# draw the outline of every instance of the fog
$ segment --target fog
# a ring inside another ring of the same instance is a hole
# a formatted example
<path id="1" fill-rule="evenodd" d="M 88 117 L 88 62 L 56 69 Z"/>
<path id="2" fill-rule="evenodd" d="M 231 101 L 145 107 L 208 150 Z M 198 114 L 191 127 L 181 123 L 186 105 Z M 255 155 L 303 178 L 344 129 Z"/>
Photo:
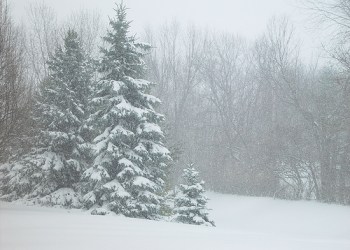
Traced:
<path id="1" fill-rule="evenodd" d="M 287 16 L 292 22 L 295 27 L 295 31 L 302 45 L 302 54 L 309 60 L 314 60 L 322 47 L 320 37 L 326 34 L 314 29 L 314 25 L 309 18 L 310 13 L 305 10 L 305 1 L 295 0 L 267 0 L 263 1 L 255 0 L 233 0 L 204 1 L 194 0 L 189 1 L 183 0 L 174 1 L 166 0 L 152 0 L 148 1 L 136 0 L 123 1 L 127 4 L 129 9 L 128 16 L 133 22 L 131 29 L 133 32 L 140 35 L 144 33 L 144 29 L 149 26 L 156 27 L 175 19 L 183 25 L 195 25 L 204 28 L 238 34 L 251 39 L 255 38 L 263 33 L 266 28 L 267 22 L 274 16 Z M 64 19 L 72 13 L 84 9 L 100 13 L 103 22 L 107 24 L 108 20 L 107 16 L 113 16 L 113 11 L 111 7 L 115 5 L 113 0 L 91 0 L 87 1 L 81 0 L 64 0 L 60 1 L 48 0 L 41 1 L 51 7 L 56 13 L 60 19 Z M 8 0 L 14 17 L 17 22 L 25 22 L 28 13 L 26 12 L 31 4 L 41 2 L 34 0 Z"/>
<path id="2" fill-rule="evenodd" d="M 298 12 L 297 3 L 293 0 L 286 0 L 280 1 L 276 0 L 258 1 L 254 0 L 242 1 L 230 1 L 226 0 L 210 1 L 183 1 L 185 0 L 173 1 L 152 0 L 148 1 L 132 0 L 123 1 L 130 9 L 128 15 L 133 22 L 132 29 L 141 33 L 143 28 L 148 25 L 157 25 L 173 19 L 178 19 L 182 24 L 193 23 L 203 26 L 245 35 L 252 37 L 263 32 L 267 22 L 273 15 L 290 15 L 297 19 L 301 18 Z M 54 9 L 61 18 L 73 12 L 83 8 L 97 11 L 103 13 L 104 17 L 113 15 L 112 7 L 115 1 L 111 0 L 105 0 L 101 1 L 95 0 L 86 1 L 80 0 L 64 1 L 44 0 L 43 2 Z M 14 16 L 19 20 L 26 15 L 25 11 L 31 3 L 38 2 L 34 0 L 13 0 L 9 2 L 12 7 Z"/>
<path id="3" fill-rule="evenodd" d="M 350 202 L 350 0 L 236 0 L 196 1 L 128 0 L 115 3 L 111 0 L 0 0 L 0 249 L 91 249 L 120 247 L 124 249 L 306 249 L 349 250 Z"/>
<path id="4" fill-rule="evenodd" d="M 207 216 L 205 190 L 233 195 L 268 197 L 290 200 L 308 200 L 346 205 L 350 204 L 350 33 L 350 0 L 242 0 L 192 1 L 130 0 L 115 4 L 113 0 L 48 0 L 44 1 L 24 0 L 1 0 L 0 33 L 0 198 L 7 201 L 24 200 L 33 204 L 89 209 L 92 214 L 122 214 L 128 217 L 152 219 L 166 218 L 189 224 L 216 225 Z M 193 191 L 196 195 L 197 217 L 188 212 L 195 197 L 184 198 Z"/>

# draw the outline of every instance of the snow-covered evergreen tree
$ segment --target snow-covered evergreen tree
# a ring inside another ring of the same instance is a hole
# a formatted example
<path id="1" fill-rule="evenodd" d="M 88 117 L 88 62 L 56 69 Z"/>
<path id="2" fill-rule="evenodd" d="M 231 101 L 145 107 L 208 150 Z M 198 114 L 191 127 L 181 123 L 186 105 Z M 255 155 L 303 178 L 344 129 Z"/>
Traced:
<path id="1" fill-rule="evenodd" d="M 84 138 L 80 135 L 82 131 L 82 126 L 87 115 L 86 110 L 88 97 L 90 93 L 92 74 L 93 73 L 90 61 L 85 56 L 75 31 L 69 30 L 64 40 L 64 46 L 57 49 L 48 63 L 49 67 L 49 74 L 40 87 L 33 112 L 34 124 L 37 130 L 34 146 L 32 151 L 15 159 L 4 167 L 1 172 L 4 183 L 1 189 L 8 199 L 27 198 L 36 198 L 43 203 L 71 206 L 78 206 L 77 182 L 80 180 L 81 174 L 85 169 L 84 165 L 86 148 Z"/>
<path id="2" fill-rule="evenodd" d="M 87 208 L 99 207 L 132 217 L 139 217 L 153 219 L 159 215 L 167 169 L 167 162 L 171 160 L 168 149 L 163 144 L 164 135 L 159 125 L 164 118 L 153 109 L 160 101 L 149 93 L 153 83 L 142 79 L 145 67 L 143 59 L 144 55 L 150 49 L 149 45 L 136 42 L 135 37 L 129 35 L 130 22 L 126 21 L 126 8 L 122 4 L 117 6 L 115 19 L 110 19 L 110 29 L 104 39 L 108 47 L 101 50 L 103 55 L 100 66 L 101 80 L 98 84 L 92 102 L 94 113 L 89 119 L 96 132 L 96 136 L 93 141 L 96 153 L 94 164 L 83 174 L 84 188 L 84 203 Z"/>
<path id="3" fill-rule="evenodd" d="M 174 221 L 189 224 L 202 225 L 211 226 L 215 226 L 214 222 L 208 218 L 208 210 L 206 206 L 208 199 L 205 195 L 204 182 L 199 179 L 199 172 L 194 169 L 193 164 L 189 164 L 188 168 L 184 169 L 183 175 L 183 179 L 184 183 L 180 184 L 178 192 L 176 194 L 174 201 L 175 208 L 174 209 L 175 214 Z"/>

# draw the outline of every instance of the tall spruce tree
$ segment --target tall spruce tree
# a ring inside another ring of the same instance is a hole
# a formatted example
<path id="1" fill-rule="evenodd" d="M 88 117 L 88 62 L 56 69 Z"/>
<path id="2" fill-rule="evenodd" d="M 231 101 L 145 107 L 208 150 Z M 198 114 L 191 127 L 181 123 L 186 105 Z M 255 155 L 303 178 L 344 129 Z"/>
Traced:
<path id="1" fill-rule="evenodd" d="M 86 150 L 84 138 L 81 136 L 83 123 L 87 116 L 87 103 L 91 88 L 92 70 L 90 61 L 86 58 L 75 31 L 69 29 L 64 40 L 64 46 L 58 48 L 48 63 L 49 67 L 49 74 L 42 84 L 36 97 L 33 113 L 34 125 L 37 133 L 33 139 L 34 145 L 32 151 L 15 159 L 2 169 L 2 176 L 4 183 L 1 189 L 8 199 L 27 198 L 35 198 L 44 203 L 71 206 L 78 206 L 77 184 L 85 168 L 84 163 L 85 159 L 84 155 Z"/>
<path id="2" fill-rule="evenodd" d="M 100 66 L 101 80 L 98 84 L 92 102 L 94 112 L 89 119 L 97 135 L 93 140 L 96 154 L 93 166 L 85 171 L 83 177 L 85 194 L 83 198 L 86 208 L 96 207 L 100 209 L 105 209 L 132 217 L 139 217 L 153 219 L 159 215 L 162 202 L 163 190 L 165 182 L 167 169 L 167 162 L 171 160 L 168 149 L 163 144 L 164 136 L 159 124 L 163 120 L 163 116 L 154 111 L 154 106 L 161 102 L 149 93 L 153 83 L 142 79 L 145 67 L 143 58 L 150 49 L 149 45 L 136 42 L 135 37 L 129 35 L 130 22 L 126 21 L 126 9 L 124 4 L 117 5 L 115 19 L 110 19 L 110 28 L 104 40 L 109 47 L 100 49 L 103 55 Z M 93 211 L 98 214 L 98 209 Z"/>
<path id="3" fill-rule="evenodd" d="M 203 225 L 210 226 L 215 226 L 214 222 L 208 218 L 208 210 L 206 206 L 208 199 L 205 195 L 204 182 L 199 179 L 199 172 L 194 169 L 193 164 L 189 164 L 188 168 L 184 169 L 183 176 L 183 184 L 180 184 L 179 190 L 176 195 L 174 200 L 175 204 L 174 212 L 175 210 L 175 214 L 174 221 L 188 224 Z"/>

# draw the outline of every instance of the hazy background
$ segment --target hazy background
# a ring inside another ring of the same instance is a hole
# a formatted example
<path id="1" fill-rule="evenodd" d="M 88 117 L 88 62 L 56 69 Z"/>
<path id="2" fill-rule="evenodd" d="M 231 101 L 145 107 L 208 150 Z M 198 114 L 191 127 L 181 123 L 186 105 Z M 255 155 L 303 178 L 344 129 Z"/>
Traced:
<path id="1" fill-rule="evenodd" d="M 311 199 L 350 205 L 350 30 L 350 0 L 275 0 L 197 1 L 125 0 L 124 4 L 128 7 L 126 20 L 132 20 L 130 33 L 137 33 L 138 40 L 152 45 L 153 49 L 144 56 L 145 66 L 144 79 L 157 83 L 151 92 L 163 102 L 155 109 L 167 118 L 161 125 L 166 137 L 166 145 L 170 150 L 173 159 L 169 173 L 169 189 L 180 183 L 182 170 L 190 163 L 195 164 L 208 188 L 214 191 L 244 195 L 267 196 L 289 199 Z M 108 27 L 108 17 L 114 17 L 115 0 L 68 1 L 6 0 L 10 5 L 9 19 L 4 19 L 2 27 L 8 27 L 9 36 L 3 31 L 5 49 L 0 50 L 0 61 L 6 70 L 0 76 L 9 77 L 12 88 L 0 84 L 0 94 L 6 93 L 4 128 L 0 127 L 0 162 L 30 149 L 36 140 L 27 140 L 26 136 L 36 135 L 41 125 L 32 123 L 31 110 L 35 110 L 35 95 L 51 75 L 50 63 L 69 28 L 76 30 L 84 53 L 95 61 L 93 85 L 103 77 L 100 68 L 104 53 L 100 48 L 108 48 L 108 38 L 103 41 Z"/>
<path id="2" fill-rule="evenodd" d="M 314 30 L 314 25 L 310 21 L 308 12 L 304 10 L 303 3 L 299 0 L 218 0 L 214 1 L 188 0 L 149 0 L 145 1 L 141 0 L 124 0 L 124 3 L 129 7 L 128 18 L 133 21 L 131 29 L 138 34 L 143 34 L 145 27 L 151 26 L 156 27 L 175 19 L 182 25 L 194 24 L 202 28 L 214 29 L 218 31 L 236 33 L 244 37 L 252 39 L 262 34 L 266 27 L 267 22 L 274 16 L 286 16 L 295 27 L 296 36 L 299 38 L 302 46 L 302 54 L 305 59 L 309 59 L 317 53 L 321 47 L 321 40 L 322 32 Z M 30 4 L 37 2 L 42 2 L 56 11 L 59 19 L 62 19 L 69 15 L 82 9 L 91 10 L 96 10 L 101 16 L 102 20 L 107 23 L 108 19 L 107 16 L 112 16 L 115 0 L 45 0 L 41 1 L 33 0 L 8 0 L 14 17 L 17 22 L 26 22 L 26 10 Z"/>

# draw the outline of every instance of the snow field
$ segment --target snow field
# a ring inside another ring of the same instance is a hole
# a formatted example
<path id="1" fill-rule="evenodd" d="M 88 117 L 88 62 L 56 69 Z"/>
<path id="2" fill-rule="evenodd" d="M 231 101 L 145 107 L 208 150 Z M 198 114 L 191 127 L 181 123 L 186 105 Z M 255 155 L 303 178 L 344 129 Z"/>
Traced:
<path id="1" fill-rule="evenodd" d="M 212 193 L 207 193 L 210 199 L 208 207 L 212 209 L 210 216 L 215 222 L 217 227 L 211 227 L 188 225 L 175 223 L 128 218 L 120 216 L 94 216 L 79 210 L 67 210 L 55 208 L 29 207 L 16 203 L 0 202 L 0 250 L 81 250 L 106 249 L 179 250 L 189 249 L 212 250 L 230 249 L 245 250 L 259 249 L 268 250 L 350 250 L 350 207 L 302 201 L 284 201 L 267 198 L 244 197 Z"/>

